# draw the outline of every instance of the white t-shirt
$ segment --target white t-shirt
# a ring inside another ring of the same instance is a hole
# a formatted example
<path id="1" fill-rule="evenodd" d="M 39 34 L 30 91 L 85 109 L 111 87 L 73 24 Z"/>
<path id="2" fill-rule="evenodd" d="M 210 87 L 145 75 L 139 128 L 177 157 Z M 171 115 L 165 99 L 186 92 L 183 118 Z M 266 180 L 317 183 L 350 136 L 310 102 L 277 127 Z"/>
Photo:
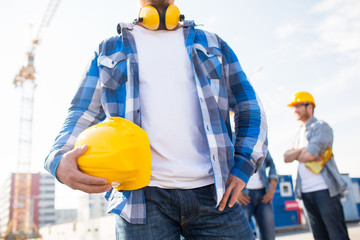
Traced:
<path id="1" fill-rule="evenodd" d="M 328 189 L 328 187 L 324 179 L 321 174 L 315 174 L 305 166 L 305 163 L 301 162 L 299 162 L 299 169 L 298 167 L 299 174 L 301 181 L 301 192 L 305 193 Z M 308 142 L 306 138 L 306 126 L 302 125 L 300 129 L 300 133 L 299 137 L 298 148 L 302 148 L 307 146 Z"/>
<path id="2" fill-rule="evenodd" d="M 148 134 L 150 142 L 152 162 L 150 186 L 155 186 L 170 189 L 190 189 L 204 186 L 214 183 L 213 173 L 209 155 L 209 149 L 204 129 L 200 106 L 191 63 L 185 44 L 183 28 L 172 31 L 151 31 L 139 26 L 134 26 L 133 33 L 138 54 L 139 72 L 139 83 L 141 114 L 141 126 Z"/>
<path id="3" fill-rule="evenodd" d="M 261 180 L 260 175 L 258 170 L 257 172 L 252 175 L 249 180 L 246 186 L 246 188 L 252 190 L 265 188 L 265 186 Z"/>

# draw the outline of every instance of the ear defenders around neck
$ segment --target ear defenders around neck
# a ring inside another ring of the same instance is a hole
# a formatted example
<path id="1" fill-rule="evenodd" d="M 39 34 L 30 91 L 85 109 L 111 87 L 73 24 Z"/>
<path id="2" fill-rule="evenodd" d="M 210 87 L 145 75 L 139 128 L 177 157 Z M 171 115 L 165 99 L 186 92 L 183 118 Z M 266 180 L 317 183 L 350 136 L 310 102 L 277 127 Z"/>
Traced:
<path id="1" fill-rule="evenodd" d="M 139 17 L 134 20 L 134 24 L 135 23 L 141 22 L 145 28 L 149 29 L 150 30 L 159 30 L 160 28 L 168 30 L 172 30 L 173 29 L 177 26 L 179 22 L 184 21 L 185 17 L 181 14 L 179 10 L 175 5 L 171 4 L 166 8 L 162 14 L 161 13 L 156 7 L 152 6 L 146 6 L 142 8 L 140 12 Z"/>

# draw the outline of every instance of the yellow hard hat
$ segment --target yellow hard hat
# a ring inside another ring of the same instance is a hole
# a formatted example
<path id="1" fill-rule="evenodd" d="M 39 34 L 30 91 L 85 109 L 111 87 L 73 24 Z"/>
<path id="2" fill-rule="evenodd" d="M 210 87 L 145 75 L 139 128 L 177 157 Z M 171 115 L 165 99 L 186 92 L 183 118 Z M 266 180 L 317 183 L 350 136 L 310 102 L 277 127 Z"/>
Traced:
<path id="1" fill-rule="evenodd" d="M 300 103 L 311 103 L 315 106 L 314 107 L 316 106 L 315 103 L 313 96 L 310 93 L 306 92 L 297 92 L 293 94 L 291 101 L 287 106 L 290 107 Z"/>
<path id="2" fill-rule="evenodd" d="M 118 190 L 133 190 L 142 188 L 148 185 L 150 181 L 151 167 L 151 155 L 148 137 L 145 131 L 135 124 L 125 119 L 118 117 L 114 117 L 106 121 L 95 125 L 85 130 L 78 136 L 75 147 L 86 144 L 88 148 L 87 152 L 78 158 L 78 164 L 81 171 L 89 175 L 99 177 L 106 178 L 113 187 Z"/>

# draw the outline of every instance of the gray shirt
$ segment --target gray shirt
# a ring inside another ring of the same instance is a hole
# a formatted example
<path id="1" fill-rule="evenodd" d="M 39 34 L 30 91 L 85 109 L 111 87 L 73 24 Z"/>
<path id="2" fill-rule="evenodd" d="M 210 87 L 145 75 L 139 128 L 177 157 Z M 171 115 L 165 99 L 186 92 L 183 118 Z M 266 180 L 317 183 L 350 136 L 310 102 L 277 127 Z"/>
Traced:
<path id="1" fill-rule="evenodd" d="M 333 133 L 332 129 L 326 122 L 313 118 L 307 122 L 305 126 L 306 128 L 304 136 L 308 143 L 305 149 L 313 155 L 317 157 L 325 150 L 325 148 L 329 146 L 332 147 L 333 141 Z M 341 176 L 338 170 L 333 156 L 332 158 L 328 160 L 323 169 L 320 173 L 323 178 L 328 186 L 329 193 L 331 197 L 335 196 L 342 193 L 346 190 L 346 183 Z M 298 173 L 296 183 L 295 192 L 297 197 L 301 200 L 301 179 Z M 299 141 L 301 136 L 300 131 L 298 131 L 295 139 L 295 143 Z"/>

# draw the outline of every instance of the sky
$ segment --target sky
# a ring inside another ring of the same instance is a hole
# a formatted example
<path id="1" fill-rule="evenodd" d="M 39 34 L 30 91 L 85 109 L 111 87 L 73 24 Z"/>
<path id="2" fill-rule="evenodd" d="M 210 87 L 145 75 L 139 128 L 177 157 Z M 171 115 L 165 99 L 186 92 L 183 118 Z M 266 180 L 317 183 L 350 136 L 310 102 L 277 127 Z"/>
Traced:
<path id="1" fill-rule="evenodd" d="M 315 116 L 329 123 L 334 132 L 333 152 L 340 172 L 350 174 L 350 177 L 360 177 L 360 170 L 357 150 L 359 146 L 360 122 L 360 38 L 360 2 L 356 0 L 228 0 L 176 0 L 176 4 L 188 20 L 192 19 L 204 29 L 216 33 L 230 45 L 237 55 L 243 68 L 265 107 L 269 129 L 269 149 L 273 157 L 279 174 L 291 175 L 295 178 L 297 163 L 283 164 L 283 154 L 291 145 L 296 130 L 299 125 L 290 108 L 286 107 L 293 93 L 299 91 L 308 91 L 314 96 L 316 104 Z M 34 103 L 32 158 L 32 172 L 45 172 L 43 163 L 66 116 L 69 105 L 93 52 L 102 40 L 117 34 L 116 27 L 118 22 L 131 22 L 138 14 L 137 0 L 62 0 L 48 28 L 45 29 L 40 43 L 35 54 L 36 84 Z M 18 149 L 20 110 L 20 92 L 13 84 L 13 79 L 25 61 L 25 55 L 31 43 L 31 34 L 34 33 L 49 0 L 13 0 L 0 2 L 0 69 L 1 75 L 0 102 L 1 106 L 0 131 L 1 135 L 0 142 L 0 180 L 16 169 Z M 77 203 L 74 198 L 83 194 L 70 189 L 60 183 L 56 183 L 56 208 L 77 208 Z"/>

